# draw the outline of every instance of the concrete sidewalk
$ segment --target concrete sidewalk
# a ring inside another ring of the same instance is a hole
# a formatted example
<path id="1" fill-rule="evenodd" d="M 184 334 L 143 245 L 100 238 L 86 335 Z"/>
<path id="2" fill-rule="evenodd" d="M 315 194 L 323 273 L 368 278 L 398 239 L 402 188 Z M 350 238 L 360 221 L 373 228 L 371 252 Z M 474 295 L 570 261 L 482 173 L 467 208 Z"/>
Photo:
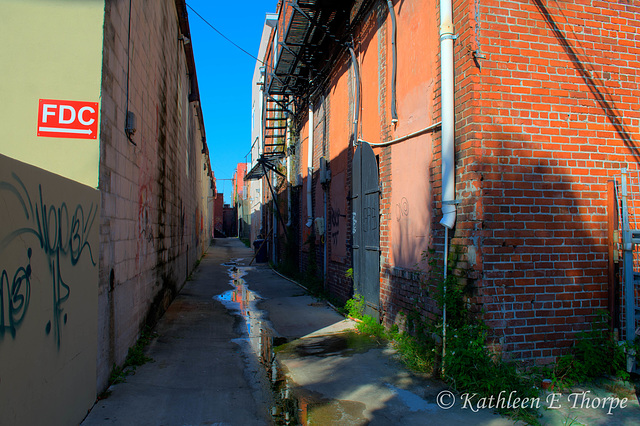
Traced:
<path id="1" fill-rule="evenodd" d="M 326 425 L 401 424 L 405 425 L 444 424 L 508 425 L 513 423 L 487 411 L 473 413 L 456 408 L 441 410 L 433 398 L 444 388 L 442 384 L 417 377 L 404 369 L 395 358 L 393 351 L 352 333 L 354 322 L 345 319 L 325 303 L 309 296 L 303 288 L 277 274 L 265 264 L 248 266 L 254 252 L 235 239 L 216 239 L 191 280 L 187 282 L 156 327 L 154 337 L 145 354 L 154 360 L 141 366 L 122 383 L 112 386 L 108 398 L 98 401 L 82 424 L 88 426 L 111 424 L 128 425 L 226 425 L 305 424 Z M 285 349 L 275 356 L 273 347 L 286 342 Z"/>
<path id="2" fill-rule="evenodd" d="M 289 343 L 279 348 L 272 371 L 278 370 L 276 381 L 281 385 L 275 396 L 279 405 L 275 421 L 319 425 L 389 425 L 393 424 L 412 425 L 449 425 L 458 424 L 481 425 L 511 425 L 515 423 L 485 409 L 476 413 L 456 407 L 441 410 L 436 403 L 437 394 L 447 389 L 442 383 L 415 375 L 401 365 L 394 350 L 367 337 L 359 336 L 355 333 L 355 323 L 334 311 L 327 303 L 310 297 L 301 287 L 279 275 L 263 264 L 248 269 L 244 281 L 250 290 L 258 295 L 256 306 L 261 313 L 262 320 L 268 323 L 277 341 Z"/>
<path id="3" fill-rule="evenodd" d="M 141 366 L 122 383 L 112 386 L 110 396 L 97 402 L 82 424 L 86 426 L 113 424 L 122 425 L 262 425 L 271 423 L 270 409 L 273 404 L 269 386 L 264 386 L 264 371 L 261 367 L 247 368 L 247 357 L 234 340 L 241 337 L 241 319 L 233 315 L 215 298 L 230 288 L 229 268 L 223 264 L 232 258 L 252 256 L 252 252 L 238 240 L 215 240 L 193 275 L 192 281 L 188 281 L 155 328 L 156 336 L 145 352 L 154 361 Z"/>

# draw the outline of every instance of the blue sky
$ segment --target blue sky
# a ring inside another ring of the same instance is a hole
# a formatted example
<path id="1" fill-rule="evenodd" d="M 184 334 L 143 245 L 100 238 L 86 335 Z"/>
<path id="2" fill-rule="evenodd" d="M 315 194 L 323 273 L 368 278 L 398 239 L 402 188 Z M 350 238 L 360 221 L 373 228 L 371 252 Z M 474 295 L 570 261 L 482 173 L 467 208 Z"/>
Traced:
<path id="1" fill-rule="evenodd" d="M 251 145 L 251 82 L 255 64 L 255 60 L 231 44 L 205 23 L 189 9 L 189 21 L 205 127 L 212 165 L 217 181 L 218 192 L 224 192 L 225 204 L 231 201 L 231 181 L 221 179 L 231 179 L 238 163 L 250 161 L 250 157 L 244 157 L 249 153 Z M 262 30 L 266 13 L 275 13 L 278 0 L 247 0 L 240 2 L 224 2 L 216 0 L 186 0 L 188 4 L 220 32 L 254 56 L 257 56 Z"/>

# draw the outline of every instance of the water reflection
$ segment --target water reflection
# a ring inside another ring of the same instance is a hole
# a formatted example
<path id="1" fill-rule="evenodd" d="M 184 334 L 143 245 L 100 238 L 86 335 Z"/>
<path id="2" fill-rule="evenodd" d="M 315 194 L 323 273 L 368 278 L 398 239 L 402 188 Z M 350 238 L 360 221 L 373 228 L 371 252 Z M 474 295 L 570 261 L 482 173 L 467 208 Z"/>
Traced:
<path id="1" fill-rule="evenodd" d="M 245 342 L 249 344 L 250 350 L 259 357 L 261 362 L 266 365 L 270 365 L 272 358 L 272 342 L 271 337 L 273 334 L 261 311 L 257 308 L 257 304 L 261 297 L 255 292 L 250 290 L 246 282 L 243 277 L 255 267 L 243 266 L 242 259 L 237 259 L 224 263 L 223 266 L 229 266 L 228 271 L 230 279 L 229 284 L 233 288 L 213 298 L 223 303 L 222 304 L 229 310 L 243 319 L 242 336 L 239 340 L 239 343 Z"/>

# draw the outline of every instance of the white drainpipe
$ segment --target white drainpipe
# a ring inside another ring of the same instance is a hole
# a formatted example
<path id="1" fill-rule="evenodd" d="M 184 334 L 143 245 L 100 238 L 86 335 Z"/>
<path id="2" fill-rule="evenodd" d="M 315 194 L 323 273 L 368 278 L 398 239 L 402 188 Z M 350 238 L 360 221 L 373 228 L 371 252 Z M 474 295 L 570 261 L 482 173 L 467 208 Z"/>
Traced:
<path id="1" fill-rule="evenodd" d="M 308 220 L 306 224 L 307 227 L 311 227 L 313 224 L 312 195 L 312 187 L 313 165 L 313 150 L 314 144 L 313 137 L 314 129 L 313 110 L 313 106 L 311 102 L 309 104 L 309 133 L 308 142 L 309 140 L 308 149 L 308 167 L 307 190 L 307 206 Z"/>
<path id="2" fill-rule="evenodd" d="M 273 251 L 272 255 L 274 264 L 277 264 L 277 249 L 278 229 L 277 210 L 278 206 L 277 205 L 277 201 L 276 197 L 272 193 L 273 209 L 272 217 L 273 241 Z M 277 180 L 277 175 L 275 171 L 272 171 L 272 182 L 274 182 L 274 187 Z"/>
<path id="3" fill-rule="evenodd" d="M 445 228 L 444 255 L 444 291 L 446 295 L 447 262 L 448 254 L 448 231 L 453 228 L 456 219 L 455 196 L 455 179 L 454 162 L 455 158 L 454 141 L 455 118 L 454 113 L 454 40 L 452 9 L 452 0 L 440 0 L 440 18 L 441 88 L 441 141 L 442 208 L 443 216 L 440 222 Z M 444 359 L 446 352 L 446 302 L 443 306 L 443 346 L 442 351 L 443 361 L 442 365 L 443 377 L 445 368 Z"/>
<path id="4" fill-rule="evenodd" d="M 441 19 L 440 36 L 441 58 L 441 108 L 442 126 L 441 134 L 442 142 L 441 149 L 442 197 L 443 203 L 442 207 L 443 215 L 440 224 L 449 229 L 453 228 L 456 219 L 455 196 L 454 149 L 454 126 L 455 122 L 454 111 L 454 59 L 453 55 L 454 49 L 454 40 L 452 14 L 452 0 L 441 0 L 440 19 Z"/>

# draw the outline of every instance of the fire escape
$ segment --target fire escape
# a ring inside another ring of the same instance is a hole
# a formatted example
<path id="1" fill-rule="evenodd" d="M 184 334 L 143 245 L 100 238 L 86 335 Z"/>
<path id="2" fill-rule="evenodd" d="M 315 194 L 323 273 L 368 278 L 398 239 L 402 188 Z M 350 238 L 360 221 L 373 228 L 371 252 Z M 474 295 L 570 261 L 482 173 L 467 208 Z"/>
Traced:
<path id="1" fill-rule="evenodd" d="M 288 97 L 284 95 L 278 94 L 271 95 L 265 94 L 266 100 L 264 114 L 264 146 L 263 157 L 269 159 L 278 159 L 284 157 L 286 153 L 287 121 L 289 111 L 287 107 L 288 101 Z"/>
<path id="2" fill-rule="evenodd" d="M 270 170 L 283 177 L 278 167 L 282 159 L 289 155 L 287 144 L 287 126 L 297 119 L 312 94 L 326 79 L 331 65 L 337 56 L 346 52 L 346 37 L 353 23 L 350 14 L 356 0 L 282 0 L 276 27 L 273 31 L 272 39 L 264 58 L 263 102 L 264 108 L 262 112 L 264 148 L 260 157 L 246 176 L 245 180 L 256 180 L 265 177 L 274 198 L 276 198 L 270 176 Z M 284 226 L 282 215 L 277 211 L 279 222 Z"/>

